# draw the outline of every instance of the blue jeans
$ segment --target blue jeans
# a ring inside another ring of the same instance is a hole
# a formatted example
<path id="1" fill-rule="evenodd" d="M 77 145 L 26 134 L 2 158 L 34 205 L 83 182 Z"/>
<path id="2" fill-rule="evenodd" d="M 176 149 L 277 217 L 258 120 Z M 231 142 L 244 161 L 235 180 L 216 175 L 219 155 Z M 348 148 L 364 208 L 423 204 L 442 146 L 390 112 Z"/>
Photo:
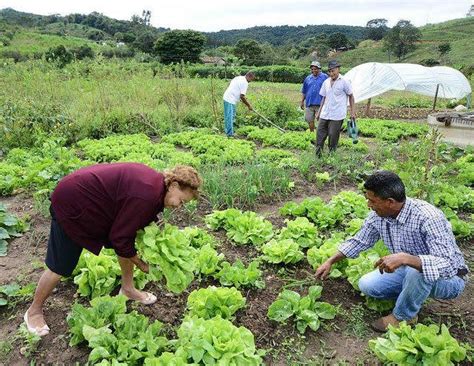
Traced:
<path id="1" fill-rule="evenodd" d="M 464 289 L 465 285 L 465 281 L 457 276 L 449 278 L 440 278 L 432 284 L 425 281 L 421 272 L 409 266 L 402 266 L 392 273 L 386 273 L 380 274 L 378 269 L 367 274 L 360 278 L 359 285 L 361 292 L 368 296 L 379 299 L 396 299 L 396 305 L 392 312 L 397 320 L 409 320 L 415 317 L 420 310 L 425 300 L 429 297 L 440 299 L 453 299 L 460 295 Z"/>
<path id="2" fill-rule="evenodd" d="M 226 101 L 224 101 L 224 120 L 225 132 L 227 136 L 233 136 L 234 133 L 233 128 L 233 124 L 235 119 L 236 111 L 236 105 L 230 103 Z"/>

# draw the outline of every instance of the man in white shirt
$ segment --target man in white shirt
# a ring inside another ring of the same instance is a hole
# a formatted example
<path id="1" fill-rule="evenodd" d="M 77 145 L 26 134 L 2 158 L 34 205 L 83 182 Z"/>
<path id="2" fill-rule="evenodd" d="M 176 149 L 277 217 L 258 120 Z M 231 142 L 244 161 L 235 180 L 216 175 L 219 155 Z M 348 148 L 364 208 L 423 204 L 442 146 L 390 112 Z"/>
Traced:
<path id="1" fill-rule="evenodd" d="M 329 151 L 335 151 L 338 144 L 341 129 L 343 121 L 347 113 L 347 102 L 349 98 L 351 118 L 355 118 L 355 104 L 353 94 L 352 87 L 349 81 L 343 78 L 340 74 L 340 64 L 334 60 L 329 62 L 328 69 L 329 78 L 325 80 L 320 90 L 320 94 L 323 98 L 321 102 L 321 106 L 316 117 L 319 121 L 317 130 L 316 153 L 320 157 L 326 139 L 329 135 Z"/>
<path id="2" fill-rule="evenodd" d="M 245 96 L 248 88 L 248 83 L 254 80 L 255 76 L 253 72 L 247 72 L 246 76 L 238 76 L 233 79 L 230 83 L 224 94 L 223 98 L 224 104 L 224 112 L 225 132 L 228 137 L 233 137 L 234 133 L 233 128 L 236 112 L 236 106 L 239 101 L 241 101 L 248 107 L 249 111 L 254 110 L 248 101 Z"/>

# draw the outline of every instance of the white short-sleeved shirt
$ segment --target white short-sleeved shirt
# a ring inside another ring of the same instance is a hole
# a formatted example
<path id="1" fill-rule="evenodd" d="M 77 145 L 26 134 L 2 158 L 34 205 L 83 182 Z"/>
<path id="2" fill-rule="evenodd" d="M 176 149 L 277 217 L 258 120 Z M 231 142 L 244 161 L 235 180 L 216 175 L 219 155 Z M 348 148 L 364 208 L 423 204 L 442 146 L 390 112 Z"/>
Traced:
<path id="1" fill-rule="evenodd" d="M 231 81 L 223 96 L 224 101 L 233 104 L 238 104 L 241 95 L 245 95 L 247 91 L 248 85 L 249 84 L 245 76 L 237 76 Z"/>
<path id="2" fill-rule="evenodd" d="M 334 82 L 331 87 L 331 78 L 326 79 L 322 85 L 320 92 L 321 96 L 325 97 L 325 101 L 319 118 L 330 120 L 341 120 L 345 119 L 347 112 L 348 96 L 353 93 L 351 83 L 340 75 Z"/>

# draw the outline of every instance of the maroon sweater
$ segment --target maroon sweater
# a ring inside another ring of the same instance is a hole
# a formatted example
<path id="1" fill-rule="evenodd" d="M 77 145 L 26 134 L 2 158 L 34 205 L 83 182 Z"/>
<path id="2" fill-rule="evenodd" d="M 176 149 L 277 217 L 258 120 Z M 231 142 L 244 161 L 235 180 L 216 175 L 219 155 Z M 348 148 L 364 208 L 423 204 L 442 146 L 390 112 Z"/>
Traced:
<path id="1" fill-rule="evenodd" d="M 163 210 L 164 204 L 164 197 L 166 192 L 163 175 L 145 165 L 136 163 L 114 163 L 112 164 L 99 164 L 79 169 L 61 180 L 51 196 L 52 205 L 57 220 L 66 233 L 75 243 L 97 255 L 103 246 L 113 248 L 119 256 L 128 258 L 133 257 L 136 253 L 134 246 L 136 232 L 155 220 L 157 214 Z"/>

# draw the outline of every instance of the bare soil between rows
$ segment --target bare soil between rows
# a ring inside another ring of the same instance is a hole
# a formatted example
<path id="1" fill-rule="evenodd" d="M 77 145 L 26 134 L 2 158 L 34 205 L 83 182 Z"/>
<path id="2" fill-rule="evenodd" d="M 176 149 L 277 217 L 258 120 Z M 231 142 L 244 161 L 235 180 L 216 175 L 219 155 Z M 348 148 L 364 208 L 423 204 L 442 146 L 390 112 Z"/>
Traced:
<path id="1" fill-rule="evenodd" d="M 304 261 L 296 265 L 283 267 L 274 265 L 263 266 L 266 287 L 262 289 L 240 289 L 247 299 L 247 306 L 236 314 L 235 324 L 247 327 L 253 333 L 258 348 L 268 350 L 264 360 L 267 365 L 290 365 L 299 364 L 334 365 L 344 361 L 348 364 L 378 365 L 377 361 L 367 349 L 368 340 L 380 336 L 367 326 L 381 314 L 365 309 L 362 325 L 364 329 L 363 334 L 354 332 L 353 309 L 363 303 L 363 299 L 345 279 L 330 279 L 323 283 L 324 288 L 321 300 L 341 307 L 341 313 L 333 320 L 325 323 L 318 332 L 307 330 L 304 336 L 300 335 L 292 322 L 282 325 L 267 319 L 267 310 L 284 285 L 304 295 L 310 285 L 319 283 L 314 279 L 314 270 Z M 23 319 L 23 315 L 29 304 L 25 302 L 17 304 L 13 309 L 0 309 L 0 341 L 13 340 L 13 349 L 7 355 L 0 351 L 0 365 L 29 365 L 32 359 L 39 365 L 57 365 L 86 364 L 90 349 L 85 345 L 70 347 L 66 318 L 74 301 L 88 302 L 76 296 L 76 285 L 70 280 L 61 282 L 47 303 L 45 311 L 46 319 L 52 330 L 50 334 L 42 339 L 37 349 L 29 358 L 20 353 L 22 342 L 13 339 Z M 10 242 L 8 255 L 0 258 L 0 285 L 15 282 L 26 284 L 37 281 L 42 272 L 49 231 L 49 219 L 34 212 L 32 198 L 19 195 L 0 199 L 0 203 L 5 203 L 10 211 L 20 216 L 27 214 L 31 216 L 31 228 L 24 236 Z M 429 301 L 420 313 L 420 322 L 442 322 L 448 324 L 451 332 L 458 340 L 474 344 L 472 299 L 474 294 L 474 285 L 469 281 L 464 292 L 458 299 L 447 301 Z M 167 324 L 166 328 L 169 337 L 173 336 L 182 319 L 189 293 L 195 289 L 217 283 L 212 280 L 196 280 L 186 291 L 179 295 L 170 294 L 158 283 L 148 284 L 145 289 L 158 295 L 158 301 L 150 307 L 129 303 L 129 308 L 135 308 L 152 320 L 157 319 Z M 218 250 L 225 254 L 227 260 L 231 262 L 240 259 L 246 264 L 258 255 L 256 250 L 248 246 L 235 246 L 228 241 L 224 232 L 213 233 L 222 243 Z M 301 185 L 288 200 L 298 201 L 310 196 L 318 195 L 327 201 L 334 194 L 343 189 L 355 189 L 355 185 L 328 186 L 321 190 L 306 182 Z M 203 217 L 212 210 L 208 204 L 202 200 L 194 216 L 182 209 L 174 213 L 171 223 L 183 227 L 193 225 L 204 226 Z M 284 225 L 284 218 L 277 213 L 282 203 L 271 204 L 261 204 L 257 211 L 271 221 L 276 229 Z M 461 247 L 472 271 L 474 260 L 473 241 L 461 243 Z M 298 281 L 305 281 L 304 286 L 297 287 Z"/>

